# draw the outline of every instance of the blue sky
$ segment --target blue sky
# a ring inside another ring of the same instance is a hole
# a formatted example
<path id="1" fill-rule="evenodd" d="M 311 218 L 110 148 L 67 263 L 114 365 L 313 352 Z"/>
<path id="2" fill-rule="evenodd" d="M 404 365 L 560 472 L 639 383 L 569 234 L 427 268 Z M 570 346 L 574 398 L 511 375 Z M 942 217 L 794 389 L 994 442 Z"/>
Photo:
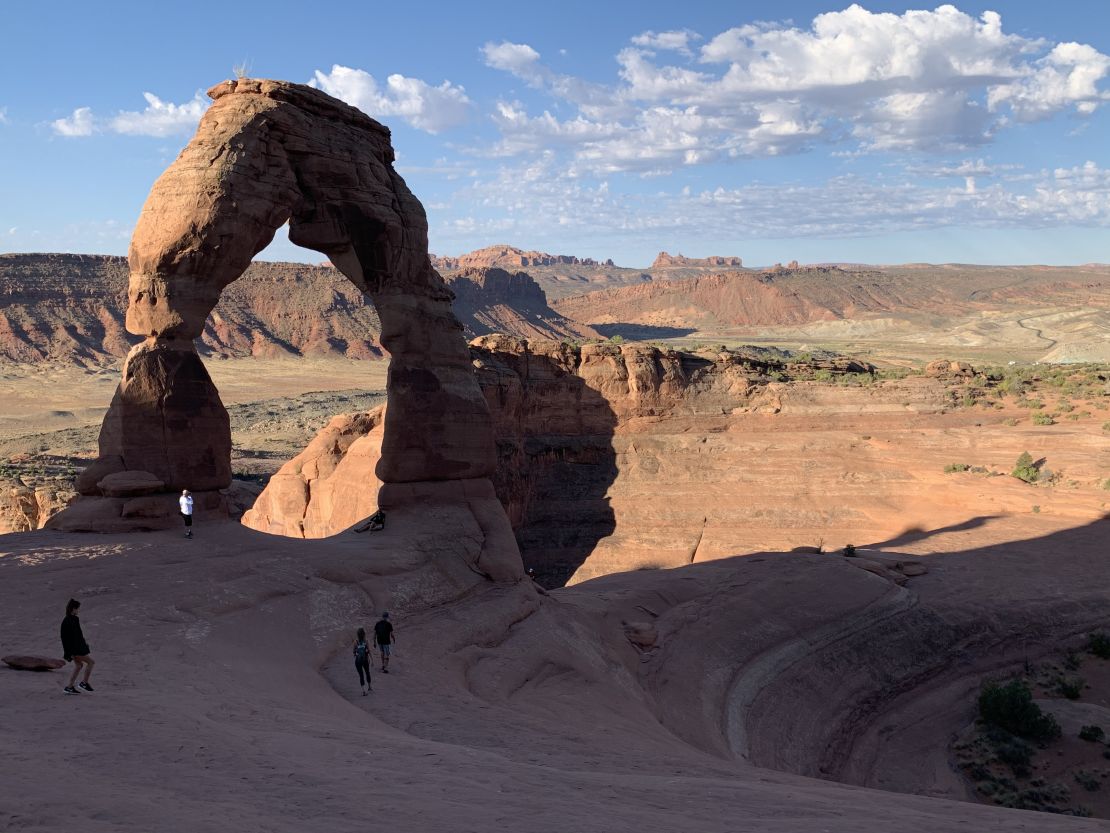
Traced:
<path id="1" fill-rule="evenodd" d="M 4 4 L 0 97 L 0 251 L 63 251 L 125 254 L 129 234 L 151 184 L 189 138 L 208 103 L 202 92 L 245 62 L 251 75 L 311 83 L 360 107 L 392 128 L 400 171 L 428 210 L 432 251 L 451 255 L 496 242 L 645 266 L 657 252 L 741 255 L 750 265 L 787 261 L 1063 263 L 1110 262 L 1110 3 L 997 2 L 915 7 L 889 3 L 744 2 L 378 3 L 244 3 L 145 3 Z M 320 260 L 279 238 L 264 255 L 272 259 Z"/>

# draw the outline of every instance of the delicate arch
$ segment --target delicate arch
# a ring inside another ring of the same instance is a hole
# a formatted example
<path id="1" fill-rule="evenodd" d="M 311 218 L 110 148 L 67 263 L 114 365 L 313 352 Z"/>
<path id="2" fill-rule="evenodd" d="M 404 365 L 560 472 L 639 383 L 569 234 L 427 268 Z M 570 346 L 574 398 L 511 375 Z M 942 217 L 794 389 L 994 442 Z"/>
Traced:
<path id="1" fill-rule="evenodd" d="M 208 92 L 214 101 L 187 147 L 154 184 L 134 231 L 129 254 L 131 272 L 126 329 L 147 339 L 129 354 L 123 378 L 100 434 L 100 458 L 78 484 L 88 494 L 106 473 L 125 470 L 150 472 L 165 483 L 166 489 L 220 489 L 230 483 L 230 432 L 226 413 L 193 345 L 224 288 L 238 277 L 287 221 L 293 243 L 321 252 L 374 301 L 382 324 L 381 343 L 390 353 L 389 406 L 378 476 L 385 484 L 488 477 L 496 464 L 488 409 L 475 381 L 461 328 L 450 308 L 452 296 L 428 261 L 426 215 L 394 167 L 389 130 L 361 112 L 317 90 L 281 81 L 243 79 L 219 84 Z"/>

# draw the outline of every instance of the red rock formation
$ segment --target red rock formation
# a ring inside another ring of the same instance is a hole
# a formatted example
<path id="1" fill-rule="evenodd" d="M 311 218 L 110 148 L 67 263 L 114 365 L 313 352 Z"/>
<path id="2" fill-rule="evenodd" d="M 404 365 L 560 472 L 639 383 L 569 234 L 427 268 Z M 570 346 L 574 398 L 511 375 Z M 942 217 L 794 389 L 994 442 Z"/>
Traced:
<path id="1" fill-rule="evenodd" d="M 591 328 L 566 318 L 549 307 L 545 293 L 526 272 L 511 273 L 499 268 L 470 268 L 448 279 L 447 283 L 455 296 L 453 308 L 469 337 L 499 333 L 511 335 L 521 338 L 582 339 L 599 338 L 599 334 Z"/>
<path id="2" fill-rule="evenodd" d="M 208 92 L 213 101 L 191 142 L 156 182 L 140 216 L 131 241 L 127 330 L 148 339 L 132 351 L 101 433 L 98 466 L 106 474 L 115 469 L 150 472 L 172 491 L 185 487 L 202 492 L 230 485 L 230 432 L 226 413 L 193 347 L 224 288 L 238 278 L 287 221 L 292 242 L 322 253 L 360 289 L 370 294 L 382 322 L 381 342 L 392 356 L 388 381 L 389 403 L 377 474 L 384 484 L 378 500 L 384 505 L 430 500 L 467 507 L 487 535 L 480 568 L 494 579 L 520 576 L 520 560 L 505 518 L 488 484 L 464 482 L 486 479 L 496 468 L 489 411 L 473 376 L 469 354 L 450 306 L 452 295 L 428 261 L 425 211 L 394 169 L 389 130 L 363 113 L 313 88 L 278 81 L 242 79 L 217 85 Z M 122 509 L 103 497 L 107 514 L 119 519 Z M 66 529 L 65 513 L 52 520 Z"/>
<path id="3" fill-rule="evenodd" d="M 454 271 L 495 267 L 507 269 L 534 266 L 573 265 L 596 266 L 614 266 L 612 259 L 601 262 L 588 258 L 580 258 L 568 255 L 556 255 L 535 251 L 525 251 L 508 245 L 498 244 L 455 257 L 443 257 L 431 256 L 432 265 L 439 271 Z"/>
<path id="4" fill-rule="evenodd" d="M 683 267 L 731 267 L 738 268 L 743 266 L 742 258 L 731 256 L 710 256 L 702 258 L 689 258 L 680 254 L 673 256 L 664 251 L 659 253 L 652 264 L 651 269 Z"/>

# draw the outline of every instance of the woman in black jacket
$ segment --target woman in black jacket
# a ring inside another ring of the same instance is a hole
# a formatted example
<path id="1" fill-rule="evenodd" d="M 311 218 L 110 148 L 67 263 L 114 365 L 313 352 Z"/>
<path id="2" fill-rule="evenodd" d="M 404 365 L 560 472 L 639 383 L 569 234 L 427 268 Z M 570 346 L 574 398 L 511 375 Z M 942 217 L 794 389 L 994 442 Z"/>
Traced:
<path id="1" fill-rule="evenodd" d="M 91 649 L 84 638 L 77 613 L 80 606 L 79 601 L 70 598 L 66 608 L 66 615 L 62 622 L 60 631 L 64 658 L 67 662 L 72 659 L 75 666 L 68 685 L 63 689 L 66 695 L 78 695 L 78 688 L 86 692 L 94 692 L 89 681 L 94 662 L 89 654 Z M 82 682 L 77 687 L 73 686 L 83 666 L 84 674 Z"/>

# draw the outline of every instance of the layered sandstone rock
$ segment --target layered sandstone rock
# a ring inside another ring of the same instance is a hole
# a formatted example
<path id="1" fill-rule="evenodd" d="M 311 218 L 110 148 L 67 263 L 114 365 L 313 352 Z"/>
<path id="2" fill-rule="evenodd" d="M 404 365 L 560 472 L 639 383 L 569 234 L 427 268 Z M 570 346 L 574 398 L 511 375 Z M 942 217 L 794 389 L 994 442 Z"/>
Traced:
<path id="1" fill-rule="evenodd" d="M 25 532 L 43 528 L 48 520 L 75 500 L 77 496 L 71 489 L 57 486 L 44 485 L 33 488 L 18 479 L 0 480 L 0 534 L 15 532 Z"/>
<path id="2" fill-rule="evenodd" d="M 743 266 L 742 258 L 733 256 L 710 256 L 702 258 L 690 258 L 679 254 L 673 256 L 664 251 L 659 253 L 653 262 L 651 268 L 655 269 L 681 267 L 733 267 L 738 268 Z"/>
<path id="3" fill-rule="evenodd" d="M 600 335 L 592 328 L 567 318 L 551 309 L 544 291 L 526 272 L 511 273 L 499 268 L 470 268 L 448 279 L 447 284 L 455 296 L 453 308 L 467 335 L 472 337 L 497 333 L 508 333 L 520 338 L 573 339 L 597 339 Z"/>
<path id="4" fill-rule="evenodd" d="M 321 252 L 362 291 L 370 294 L 381 321 L 381 343 L 390 352 L 389 403 L 376 473 L 385 485 L 378 499 L 383 504 L 443 500 L 469 509 L 487 533 L 481 569 L 495 579 L 512 579 L 522 574 L 517 549 L 503 546 L 505 535 L 512 539 L 503 513 L 493 517 L 481 483 L 443 489 L 405 485 L 484 480 L 496 469 L 489 411 L 474 378 L 461 327 L 451 310 L 452 295 L 430 264 L 425 211 L 394 169 L 389 130 L 356 109 L 313 88 L 274 80 L 232 79 L 208 91 L 213 101 L 190 143 L 154 184 L 134 231 L 129 256 L 128 331 L 147 339 L 131 353 L 100 436 L 100 457 L 93 468 L 102 476 L 116 470 L 149 472 L 173 490 L 215 491 L 231 485 L 228 417 L 193 347 L 224 288 L 241 276 L 253 258 L 287 222 L 293 243 Z M 98 501 L 108 526 L 124 520 L 122 499 L 103 496 L 86 500 L 51 521 L 57 529 L 74 528 L 66 520 L 96 512 L 87 500 Z"/>
<path id="5" fill-rule="evenodd" d="M 588 258 L 580 258 L 569 255 L 554 255 L 537 251 L 527 251 L 503 244 L 498 244 L 455 257 L 431 257 L 431 262 L 436 269 L 451 272 L 460 270 L 490 268 L 516 269 L 521 267 L 567 265 L 598 266 L 614 266 L 612 259 L 601 262 Z"/>
<path id="6" fill-rule="evenodd" d="M 547 584 L 560 584 L 573 577 L 646 564 L 673 563 L 691 558 L 688 540 L 705 534 L 708 508 L 746 504 L 749 495 L 721 495 L 705 487 L 715 461 L 699 455 L 706 436 L 719 434 L 747 415 L 761 417 L 782 411 L 787 384 L 772 381 L 770 374 L 813 373 L 814 366 L 800 366 L 772 353 L 753 350 L 687 353 L 639 344 L 587 344 L 580 347 L 551 340 L 526 341 L 494 334 L 470 342 L 478 382 L 490 408 L 497 441 L 498 467 L 493 481 L 526 561 Z M 373 433 L 380 417 L 375 413 L 337 418 L 273 480 L 243 522 L 265 532 L 318 538 L 344 530 L 373 512 L 374 483 L 365 477 L 378 439 Z M 820 359 L 821 366 L 835 373 L 866 372 L 864 364 Z M 729 544 L 708 531 L 702 555 L 718 557 Z M 667 483 L 654 484 L 673 454 L 681 460 Z M 342 505 L 332 496 L 345 495 Z"/>
<path id="7" fill-rule="evenodd" d="M 336 269 L 305 264 L 253 262 L 239 280 L 227 287 L 205 325 L 197 347 L 203 355 L 225 357 L 339 356 L 360 359 L 382 356 L 377 338 L 381 326 L 371 300 Z M 0 348 L 0 361 L 91 366 L 109 364 L 126 357 L 138 338 L 125 330 L 128 278 L 127 258 L 73 254 L 0 254 Z"/>
<path id="8" fill-rule="evenodd" d="M 243 517 L 242 522 L 252 528 L 289 537 L 320 538 L 336 534 L 376 512 L 379 483 L 375 473 L 384 433 L 384 405 L 365 414 L 335 416 L 301 453 L 281 467 Z"/>

